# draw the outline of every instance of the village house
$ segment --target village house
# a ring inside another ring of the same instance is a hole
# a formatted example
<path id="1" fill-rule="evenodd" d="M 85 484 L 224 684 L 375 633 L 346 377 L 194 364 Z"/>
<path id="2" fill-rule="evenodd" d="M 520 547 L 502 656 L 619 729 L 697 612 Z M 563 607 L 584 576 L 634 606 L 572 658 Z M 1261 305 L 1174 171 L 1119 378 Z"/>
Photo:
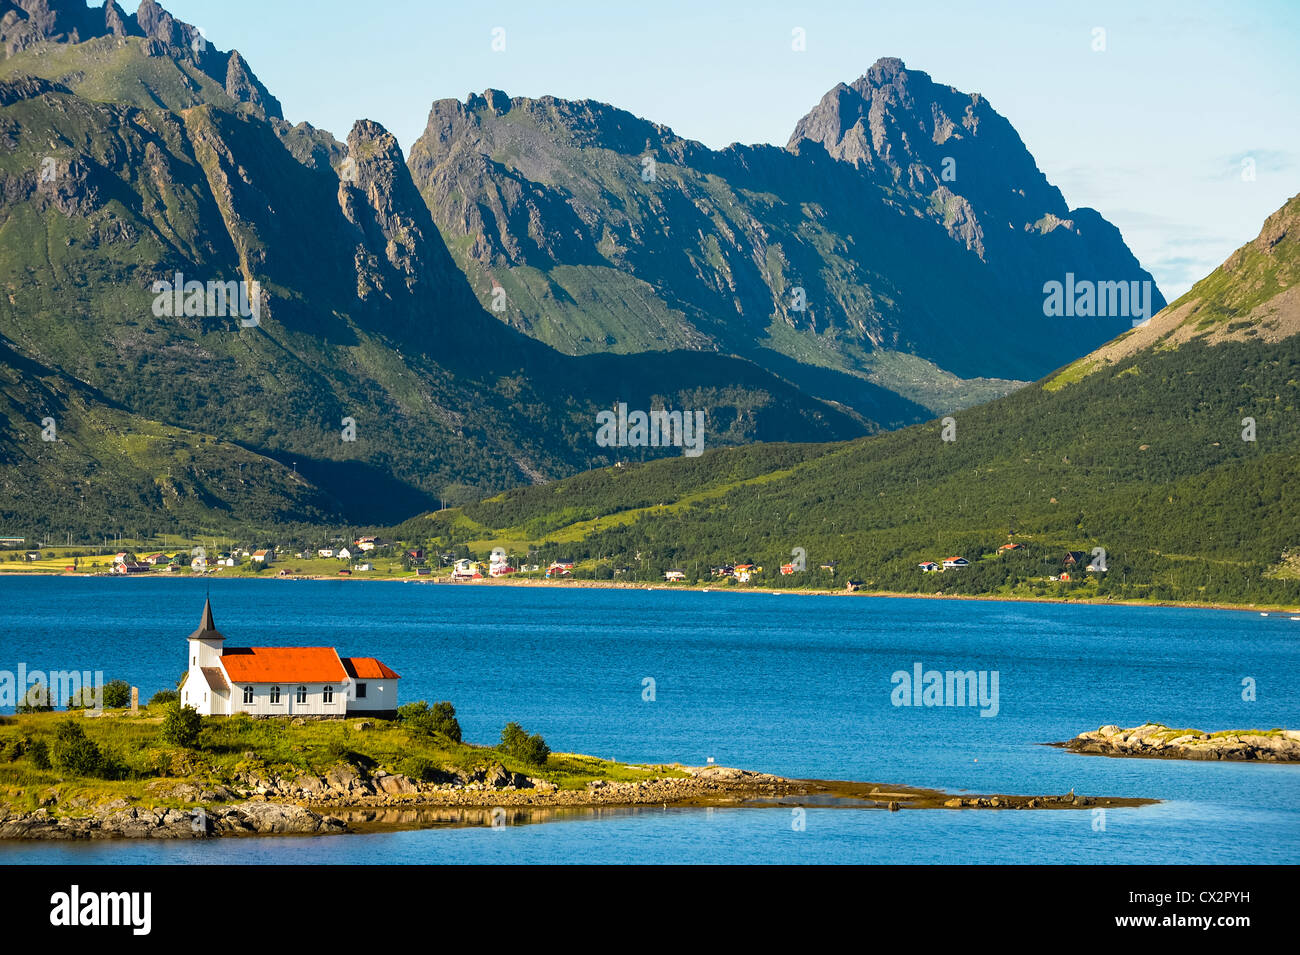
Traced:
<path id="1" fill-rule="evenodd" d="M 665 580 L 669 582 L 676 582 L 685 581 L 686 577 L 685 572 L 679 569 L 670 569 L 664 573 Z"/>
<path id="2" fill-rule="evenodd" d="M 930 561 L 925 561 L 917 565 L 922 571 L 927 573 L 940 571 L 940 566 L 936 562 Z"/>
<path id="3" fill-rule="evenodd" d="M 465 579 L 483 579 L 483 575 L 481 565 L 477 562 L 467 558 L 457 560 L 453 568 L 452 579 L 462 580 Z"/>
<path id="4" fill-rule="evenodd" d="M 570 576 L 575 564 L 571 561 L 554 561 L 548 568 L 545 575 L 547 578 L 561 576 Z"/>
<path id="5" fill-rule="evenodd" d="M 333 548 L 326 547 L 318 549 L 317 554 L 320 558 L 331 558 L 335 557 L 335 552 Z"/>
<path id="6" fill-rule="evenodd" d="M 780 575 L 791 575 L 795 573 L 795 569 L 793 563 L 787 563 L 780 566 Z"/>
<path id="7" fill-rule="evenodd" d="M 353 551 L 346 547 L 345 547 L 338 550 L 336 555 L 338 559 L 345 560 L 351 560 L 353 556 Z"/>
<path id="8" fill-rule="evenodd" d="M 1016 549 L 1020 549 L 1022 545 L 1018 543 L 1008 543 L 1000 546 L 998 549 L 999 552 L 1004 552 Z"/>
<path id="9" fill-rule="evenodd" d="M 970 565 L 969 561 L 963 557 L 959 556 L 955 556 L 943 559 L 943 566 L 944 570 L 960 568 L 966 567 Z"/>
<path id="10" fill-rule="evenodd" d="M 334 647 L 225 647 L 225 637 L 216 629 L 209 600 L 205 604 L 199 628 L 187 638 L 190 663 L 181 687 L 181 701 L 206 716 L 246 713 L 256 716 L 348 716 L 363 715 L 389 719 L 396 718 L 399 675 L 373 657 L 341 658 Z"/>
<path id="11" fill-rule="evenodd" d="M 272 549 L 262 549 L 252 552 L 251 559 L 254 563 L 258 563 L 268 565 L 273 562 L 276 552 Z"/>

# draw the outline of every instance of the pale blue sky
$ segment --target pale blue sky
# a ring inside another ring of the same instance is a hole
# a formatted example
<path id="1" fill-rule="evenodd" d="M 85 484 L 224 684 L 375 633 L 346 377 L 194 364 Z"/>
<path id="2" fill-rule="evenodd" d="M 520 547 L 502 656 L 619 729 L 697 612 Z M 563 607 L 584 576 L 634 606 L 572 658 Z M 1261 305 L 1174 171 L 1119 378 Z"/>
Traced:
<path id="1" fill-rule="evenodd" d="M 942 83 L 982 95 L 1015 126 L 1043 170 L 1072 206 L 1093 206 L 1114 223 L 1171 300 L 1258 232 L 1262 220 L 1300 188 L 1300 1 L 1247 2 L 960 2 L 857 3 L 673 2 L 442 3 L 410 1 L 162 0 L 177 17 L 200 26 L 220 49 L 238 48 L 278 98 L 291 121 L 306 120 L 343 138 L 357 117 L 380 121 L 408 148 L 422 131 L 431 101 L 494 87 L 513 95 L 589 98 L 609 102 L 716 148 L 734 142 L 784 144 L 798 119 L 836 82 L 856 79 L 880 56 L 896 56 Z M 791 50 L 791 30 L 806 30 L 807 51 Z M 505 52 L 492 51 L 493 28 L 505 28 Z M 1241 161 L 1254 158 L 1256 179 L 1243 182 Z M 1095 27 L 1105 29 L 1106 51 L 1093 51 Z"/>

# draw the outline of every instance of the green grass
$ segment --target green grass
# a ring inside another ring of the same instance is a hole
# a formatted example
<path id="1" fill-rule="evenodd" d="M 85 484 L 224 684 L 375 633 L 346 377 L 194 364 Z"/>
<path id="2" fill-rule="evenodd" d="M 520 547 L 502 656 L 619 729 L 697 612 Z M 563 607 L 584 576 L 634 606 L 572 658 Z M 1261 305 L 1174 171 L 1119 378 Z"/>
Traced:
<path id="1" fill-rule="evenodd" d="M 164 743 L 160 737 L 161 715 L 144 707 L 139 715 L 117 710 L 97 719 L 56 712 L 0 717 L 0 750 L 8 755 L 14 741 L 44 739 L 52 745 L 56 724 L 69 718 L 77 720 L 90 738 L 125 769 L 125 779 L 66 777 L 57 770 L 36 770 L 27 756 L 0 761 L 0 801 L 31 811 L 47 790 L 56 789 L 61 803 L 78 796 L 89 797 L 88 808 L 122 797 L 138 798 L 140 805 L 159 806 L 176 804 L 151 790 L 149 783 L 192 783 L 200 788 L 234 784 L 235 773 L 248 772 L 264 777 L 322 774 L 343 763 L 397 774 L 404 759 L 424 758 L 445 770 L 471 772 L 500 762 L 507 770 L 546 780 L 561 789 L 581 790 L 592 780 L 633 781 L 686 774 L 678 768 L 636 766 L 577 754 L 553 753 L 544 767 L 532 766 L 492 748 L 409 732 L 402 723 L 355 716 L 345 720 L 310 720 L 294 726 L 288 718 L 205 717 L 199 747 L 191 750 Z M 364 731 L 354 728 L 363 720 L 373 727 Z"/>

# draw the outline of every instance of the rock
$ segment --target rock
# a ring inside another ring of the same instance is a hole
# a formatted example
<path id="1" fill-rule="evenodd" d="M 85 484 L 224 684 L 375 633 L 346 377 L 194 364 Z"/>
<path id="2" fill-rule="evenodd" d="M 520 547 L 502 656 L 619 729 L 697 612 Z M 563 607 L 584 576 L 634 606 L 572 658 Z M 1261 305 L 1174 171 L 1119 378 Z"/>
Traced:
<path id="1" fill-rule="evenodd" d="M 504 788 L 513 784 L 514 775 L 498 763 L 486 768 L 482 781 L 486 786 L 493 788 Z"/>
<path id="2" fill-rule="evenodd" d="M 407 776 L 400 774 L 384 775 L 376 780 L 378 787 L 385 793 L 391 795 L 417 793 L 420 791 L 418 786 Z"/>
<path id="3" fill-rule="evenodd" d="M 374 724 L 369 721 L 362 720 L 353 724 L 353 729 L 359 732 L 372 730 L 374 728 Z"/>
<path id="4" fill-rule="evenodd" d="M 888 808 L 890 812 L 895 812 L 900 810 L 900 804 L 896 801 L 890 801 L 888 804 Z"/>
<path id="5" fill-rule="evenodd" d="M 961 808 L 963 804 L 962 798 L 952 798 L 945 801 L 943 805 L 947 808 Z"/>

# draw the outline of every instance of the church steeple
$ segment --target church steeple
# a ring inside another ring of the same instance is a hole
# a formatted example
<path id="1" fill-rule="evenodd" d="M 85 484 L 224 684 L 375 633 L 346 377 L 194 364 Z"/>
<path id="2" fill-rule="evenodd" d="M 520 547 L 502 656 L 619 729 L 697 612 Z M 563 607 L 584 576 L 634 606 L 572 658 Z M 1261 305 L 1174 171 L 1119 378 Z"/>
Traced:
<path id="1" fill-rule="evenodd" d="M 206 598 L 205 604 L 199 628 L 188 637 L 189 640 L 219 640 L 224 641 L 224 636 L 216 629 L 211 608 L 210 598 Z"/>

